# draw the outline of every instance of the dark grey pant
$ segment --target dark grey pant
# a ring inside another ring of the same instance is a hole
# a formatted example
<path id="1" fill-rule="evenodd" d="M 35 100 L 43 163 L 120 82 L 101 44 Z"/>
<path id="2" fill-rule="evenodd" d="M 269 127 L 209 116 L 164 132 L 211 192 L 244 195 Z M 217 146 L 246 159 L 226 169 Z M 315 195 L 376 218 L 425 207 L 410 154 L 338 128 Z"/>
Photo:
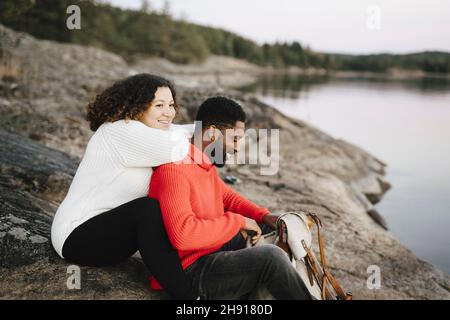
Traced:
<path id="1" fill-rule="evenodd" d="M 275 245 L 266 245 L 247 248 L 244 240 L 239 232 L 235 237 L 227 243 L 218 251 L 202 257 L 185 269 L 185 273 L 191 281 L 193 290 L 197 290 L 197 294 L 203 299 L 207 300 L 226 299 L 243 299 L 250 298 L 260 289 L 266 288 L 276 300 L 307 300 L 312 299 L 303 281 L 282 249 Z M 267 225 L 259 224 L 264 234 L 272 231 Z"/>

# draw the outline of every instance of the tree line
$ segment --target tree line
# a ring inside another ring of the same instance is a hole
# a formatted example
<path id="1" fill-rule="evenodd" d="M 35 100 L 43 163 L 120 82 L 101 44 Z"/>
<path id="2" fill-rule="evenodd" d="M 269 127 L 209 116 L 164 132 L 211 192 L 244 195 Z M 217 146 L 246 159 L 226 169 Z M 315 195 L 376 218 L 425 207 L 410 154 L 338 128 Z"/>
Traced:
<path id="1" fill-rule="evenodd" d="M 0 5 L 0 23 L 15 30 L 26 32 L 38 38 L 97 47 L 119 54 L 129 61 L 141 56 L 158 56 L 177 63 L 194 63 L 203 61 L 211 54 L 227 56 L 243 59 L 261 66 L 272 66 L 279 68 L 294 66 L 302 68 L 322 68 L 328 70 L 344 70 L 385 72 L 393 68 L 420 70 L 433 73 L 450 73 L 450 54 L 443 52 L 425 52 L 405 55 L 385 54 L 363 55 L 347 55 L 316 52 L 296 41 L 288 43 L 268 43 L 260 45 L 237 34 L 221 29 L 198 25 L 171 17 L 169 2 L 159 12 L 152 10 L 149 0 L 143 1 L 142 10 L 126 10 L 93 0 L 1 0 Z M 65 8 L 74 4 L 81 8 L 81 30 L 69 30 L 66 26 L 67 13 Z"/>

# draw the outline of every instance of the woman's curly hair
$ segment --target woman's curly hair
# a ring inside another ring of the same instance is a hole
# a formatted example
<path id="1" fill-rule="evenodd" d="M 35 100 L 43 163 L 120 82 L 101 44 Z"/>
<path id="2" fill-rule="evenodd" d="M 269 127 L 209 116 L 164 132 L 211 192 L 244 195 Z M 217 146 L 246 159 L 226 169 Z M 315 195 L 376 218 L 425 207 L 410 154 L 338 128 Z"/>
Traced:
<path id="1" fill-rule="evenodd" d="M 176 100 L 176 92 L 172 83 L 168 80 L 152 74 L 142 73 L 126 78 L 115 83 L 96 96 L 94 101 L 87 105 L 87 112 L 86 119 L 90 124 L 90 129 L 95 132 L 104 122 L 112 122 L 123 119 L 130 119 L 137 120 L 149 106 L 155 97 L 155 93 L 159 87 L 168 87 L 171 91 L 176 109 L 179 109 Z"/>

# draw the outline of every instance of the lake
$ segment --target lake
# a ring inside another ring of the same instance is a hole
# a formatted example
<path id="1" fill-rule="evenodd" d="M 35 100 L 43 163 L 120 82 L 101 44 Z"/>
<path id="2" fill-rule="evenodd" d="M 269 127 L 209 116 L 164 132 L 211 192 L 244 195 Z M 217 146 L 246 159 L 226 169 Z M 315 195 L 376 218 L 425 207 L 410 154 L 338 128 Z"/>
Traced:
<path id="1" fill-rule="evenodd" d="M 386 178 L 393 186 L 376 207 L 388 222 L 390 231 L 396 238 L 410 249 L 420 258 L 429 262 L 450 273 L 450 79 L 434 78 L 426 78 L 404 81 L 395 81 L 384 78 L 350 78 L 342 79 L 323 77 L 306 78 L 300 77 L 277 76 L 264 78 L 243 90 L 253 92 L 264 102 L 273 106 L 288 116 L 305 120 L 335 137 L 340 138 L 361 147 L 388 164 Z"/>

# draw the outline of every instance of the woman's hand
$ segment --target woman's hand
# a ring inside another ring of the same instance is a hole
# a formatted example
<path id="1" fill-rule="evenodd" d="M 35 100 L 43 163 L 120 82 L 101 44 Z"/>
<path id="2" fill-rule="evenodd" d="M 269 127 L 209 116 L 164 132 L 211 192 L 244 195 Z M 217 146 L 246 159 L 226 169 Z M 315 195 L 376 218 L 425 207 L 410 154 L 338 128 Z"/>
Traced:
<path id="1" fill-rule="evenodd" d="M 252 219 L 245 217 L 244 216 L 245 221 L 245 225 L 243 229 L 240 230 L 241 234 L 246 241 L 250 233 L 251 235 L 251 240 L 253 246 L 259 239 L 261 237 L 262 231 L 258 224 Z"/>

